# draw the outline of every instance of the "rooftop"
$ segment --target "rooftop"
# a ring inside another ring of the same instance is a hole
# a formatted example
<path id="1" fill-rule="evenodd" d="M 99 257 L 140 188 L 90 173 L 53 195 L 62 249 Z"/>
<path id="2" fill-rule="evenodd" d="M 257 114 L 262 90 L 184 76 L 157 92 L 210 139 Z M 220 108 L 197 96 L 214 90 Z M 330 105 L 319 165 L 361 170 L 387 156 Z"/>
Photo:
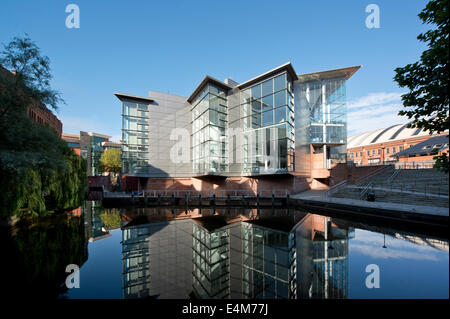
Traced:
<path id="1" fill-rule="evenodd" d="M 316 72 L 303 74 L 298 74 L 298 78 L 300 82 L 307 82 L 317 80 L 323 80 L 335 78 L 339 78 L 341 77 L 346 79 L 347 80 L 363 66 L 361 65 L 357 66 L 354 66 L 336 69 Z"/>
<path id="2" fill-rule="evenodd" d="M 238 85 L 237 84 L 237 88 L 242 89 L 255 83 L 258 82 L 263 79 L 269 77 L 278 73 L 281 71 L 286 70 L 291 76 L 294 81 L 298 79 L 297 75 L 291 63 L 292 62 L 288 62 L 286 63 L 266 72 L 257 76 Z"/>
<path id="3" fill-rule="evenodd" d="M 147 97 L 138 96 L 134 95 L 126 94 L 122 93 L 114 92 L 114 94 L 119 100 L 124 101 L 135 101 L 142 103 L 146 103 L 148 104 L 153 102 L 154 100 L 151 99 Z"/>
<path id="4" fill-rule="evenodd" d="M 395 156 L 423 155 L 429 155 L 434 150 L 440 151 L 448 148 L 449 138 L 449 134 L 444 135 L 434 136 L 424 141 L 395 154 Z"/>
<path id="5" fill-rule="evenodd" d="M 410 128 L 407 127 L 408 124 L 398 124 L 385 128 L 381 128 L 373 131 L 365 132 L 360 134 L 349 136 L 347 140 L 347 149 L 358 147 L 388 142 L 398 140 L 429 135 L 429 132 L 422 130 L 424 129 Z"/>
<path id="6" fill-rule="evenodd" d="M 193 92 L 188 98 L 187 100 L 190 104 L 196 96 L 201 90 L 204 86 L 204 85 L 208 83 L 212 83 L 221 87 L 227 90 L 232 89 L 232 87 L 219 80 L 208 75 L 206 75 L 203 79 L 197 86 Z"/>

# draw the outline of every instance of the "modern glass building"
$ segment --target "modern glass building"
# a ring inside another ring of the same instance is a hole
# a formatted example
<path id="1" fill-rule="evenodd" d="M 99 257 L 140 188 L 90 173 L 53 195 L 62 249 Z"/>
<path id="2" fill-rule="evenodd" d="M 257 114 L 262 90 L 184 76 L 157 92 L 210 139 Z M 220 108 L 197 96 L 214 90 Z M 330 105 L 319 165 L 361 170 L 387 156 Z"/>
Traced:
<path id="1" fill-rule="evenodd" d="M 122 109 L 122 139 L 123 143 L 122 150 L 123 173 L 133 172 L 138 175 L 149 163 L 149 140 L 148 136 L 149 134 L 148 103 L 152 100 L 123 95 L 121 98 L 123 102 Z"/>
<path id="2" fill-rule="evenodd" d="M 192 156 L 192 168 L 193 174 L 224 173 L 228 172 L 227 143 L 227 138 L 226 131 L 228 127 L 227 92 L 230 87 L 210 77 L 206 77 L 193 95 L 188 101 L 192 106 L 191 110 L 192 118 L 192 144 L 191 148 Z"/>
<path id="3" fill-rule="evenodd" d="M 159 221 L 160 216 L 159 212 L 143 224 L 132 222 L 122 226 L 123 288 L 124 298 L 149 297 L 153 298 L 236 299 L 277 299 L 348 298 L 348 240 L 354 236 L 353 228 L 337 224 L 328 217 L 306 214 L 296 223 L 294 219 L 261 219 L 243 220 L 218 211 L 218 214 L 200 217 Z"/>
<path id="4" fill-rule="evenodd" d="M 242 223 L 242 247 L 243 261 L 242 265 L 243 281 L 243 298 L 258 299 L 262 298 L 277 299 L 281 298 L 285 299 L 293 297 L 289 294 L 290 265 L 293 261 L 290 257 L 289 237 L 290 233 L 288 232 L 276 230 L 248 223 Z"/>
<path id="5" fill-rule="evenodd" d="M 222 228 L 214 229 L 209 230 L 194 221 L 192 234 L 193 270 L 193 288 L 196 296 L 200 298 L 205 298 L 224 299 L 230 297 L 230 233 L 226 226 Z"/>
<path id="6" fill-rule="evenodd" d="M 120 148 L 120 144 L 108 141 L 112 137 L 97 133 L 80 131 L 80 134 L 76 134 L 62 133 L 62 139 L 66 141 L 69 147 L 73 149 L 75 153 L 79 155 L 87 161 L 87 176 L 99 176 L 103 173 L 100 169 L 100 157 L 104 150 L 111 147 L 115 147 Z"/>
<path id="7" fill-rule="evenodd" d="M 212 175 L 226 177 L 246 176 L 255 177 L 266 175 L 290 175 L 312 177 L 316 169 L 330 169 L 333 165 L 346 162 L 346 81 L 358 70 L 359 66 L 305 74 L 297 74 L 289 62 L 242 83 L 238 83 L 228 78 L 224 82 L 207 75 L 187 98 L 166 93 L 149 91 L 150 98 L 114 93 L 122 102 L 123 156 L 123 174 L 132 176 L 153 177 L 200 177 Z M 174 160 L 174 154 L 178 156 L 181 160 Z"/>

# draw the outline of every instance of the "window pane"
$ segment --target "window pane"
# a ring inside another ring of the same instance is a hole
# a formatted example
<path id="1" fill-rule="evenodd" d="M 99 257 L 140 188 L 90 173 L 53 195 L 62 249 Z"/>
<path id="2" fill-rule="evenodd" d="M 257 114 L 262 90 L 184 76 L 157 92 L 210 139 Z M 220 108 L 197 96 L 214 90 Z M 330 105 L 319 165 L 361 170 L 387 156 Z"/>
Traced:
<path id="1" fill-rule="evenodd" d="M 257 113 L 259 114 L 255 114 L 251 116 L 252 122 L 252 128 L 256 128 L 260 127 L 261 123 L 261 113 Z"/>
<path id="2" fill-rule="evenodd" d="M 286 107 L 283 107 L 275 109 L 275 121 L 276 123 L 286 121 L 287 117 L 286 112 L 287 114 L 287 109 Z"/>
<path id="3" fill-rule="evenodd" d="M 247 89 L 241 92 L 241 103 L 250 102 L 250 96 L 251 94 L 250 89 Z"/>
<path id="4" fill-rule="evenodd" d="M 252 97 L 256 98 L 260 98 L 261 96 L 261 84 L 259 84 L 251 88 Z"/>
<path id="5" fill-rule="evenodd" d="M 263 124 L 264 126 L 267 125 L 273 124 L 273 111 L 271 110 L 269 111 L 267 111 L 263 113 Z"/>
<path id="6" fill-rule="evenodd" d="M 276 93 L 275 94 L 275 107 L 277 107 L 281 106 L 286 105 L 286 91 L 284 90 Z"/>
<path id="7" fill-rule="evenodd" d="M 274 79 L 274 90 L 275 92 L 280 90 L 286 88 L 286 76 L 287 75 L 283 74 Z"/>
<path id="8" fill-rule="evenodd" d="M 261 112 L 261 101 L 259 100 L 253 100 L 252 103 L 252 113 L 257 113 Z"/>
<path id="9" fill-rule="evenodd" d="M 263 111 L 265 111 L 273 108 L 273 95 L 271 95 L 264 97 L 262 100 L 263 107 Z"/>
<path id="10" fill-rule="evenodd" d="M 266 96 L 267 95 L 273 93 L 273 78 L 262 83 L 262 96 Z"/>

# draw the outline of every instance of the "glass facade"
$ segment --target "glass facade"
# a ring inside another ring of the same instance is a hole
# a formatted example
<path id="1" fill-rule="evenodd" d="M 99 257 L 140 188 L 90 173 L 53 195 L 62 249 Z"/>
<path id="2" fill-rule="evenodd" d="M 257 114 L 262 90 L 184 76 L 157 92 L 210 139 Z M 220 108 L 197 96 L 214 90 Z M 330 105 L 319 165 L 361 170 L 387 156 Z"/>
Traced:
<path id="1" fill-rule="evenodd" d="M 299 99 L 300 103 L 299 107 L 309 110 L 309 141 L 311 144 L 321 146 L 325 144 L 327 148 L 324 153 L 329 161 L 336 163 L 345 162 L 346 158 L 347 125 L 346 120 L 346 78 L 331 78 L 333 79 L 314 80 L 301 83 L 298 85 L 299 91 Z"/>
<path id="2" fill-rule="evenodd" d="M 192 151 L 193 173 L 198 174 L 223 173 L 228 171 L 227 158 L 227 147 L 226 132 L 228 120 L 227 115 L 227 91 L 212 83 L 208 83 L 202 89 L 198 95 L 193 99 L 192 104 Z"/>
<path id="3" fill-rule="evenodd" d="M 276 299 L 281 298 L 286 299 L 290 297 L 289 288 L 289 268 L 291 264 L 289 250 L 289 233 L 268 229 L 250 224 L 242 223 L 242 252 L 243 256 L 242 269 L 243 278 L 242 289 L 243 298 L 261 299 L 262 298 Z"/>
<path id="4" fill-rule="evenodd" d="M 148 105 L 144 104 L 129 102 L 123 102 L 122 109 L 122 139 L 123 143 L 122 150 L 123 174 L 142 174 L 147 172 L 149 165 L 149 141 L 148 136 L 149 132 Z"/>
<path id="5" fill-rule="evenodd" d="M 282 73 L 266 79 L 240 91 L 240 98 L 238 104 L 231 107 L 234 109 L 239 108 L 239 115 L 230 121 L 230 126 L 241 128 L 243 132 L 242 141 L 242 173 L 253 173 L 268 174 L 288 172 L 294 170 L 294 143 L 295 139 L 294 122 L 294 104 L 292 80 L 287 73 Z"/>
<path id="6" fill-rule="evenodd" d="M 189 98 L 154 91 L 150 91 L 151 99 L 126 95 L 116 94 L 123 103 L 123 149 L 123 174 L 151 177 L 187 177 L 207 175 L 238 176 L 295 173 L 306 176 L 310 175 L 312 169 L 331 168 L 333 164 L 346 162 L 347 121 L 346 116 L 346 81 L 360 67 L 353 67 L 301 75 L 297 75 L 289 63 L 241 84 L 228 79 L 223 82 L 207 76 Z M 181 143 L 172 137 L 173 129 L 183 129 L 189 137 Z M 179 161 L 174 161 L 170 154 L 175 146 L 179 147 L 178 155 L 190 153 Z M 323 153 L 323 165 L 319 163 L 322 158 L 314 155 Z"/>
<path id="7" fill-rule="evenodd" d="M 213 298 L 218 299 L 229 298 L 230 294 L 229 246 L 230 234 L 227 229 L 219 229 L 211 232 L 198 225 L 194 221 L 192 236 L 193 260 L 193 287 L 195 291 L 200 298 Z"/>

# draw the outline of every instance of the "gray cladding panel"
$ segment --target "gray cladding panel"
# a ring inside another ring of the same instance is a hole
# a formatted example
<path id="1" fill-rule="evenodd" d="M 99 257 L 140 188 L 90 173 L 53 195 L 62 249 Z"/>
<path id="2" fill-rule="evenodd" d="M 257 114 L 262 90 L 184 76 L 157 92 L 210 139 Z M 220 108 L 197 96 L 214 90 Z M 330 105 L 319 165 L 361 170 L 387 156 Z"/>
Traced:
<path id="1" fill-rule="evenodd" d="M 190 177 L 192 174 L 191 164 L 175 163 L 170 160 L 170 151 L 172 147 L 178 143 L 180 138 L 177 140 L 171 140 L 170 135 L 174 129 L 186 129 L 189 136 L 191 131 L 191 115 L 190 110 L 191 106 L 186 102 L 186 98 L 161 92 L 149 91 L 149 95 L 154 101 L 150 106 L 148 115 L 149 119 L 149 162 L 151 166 L 149 170 L 149 177 Z"/>

